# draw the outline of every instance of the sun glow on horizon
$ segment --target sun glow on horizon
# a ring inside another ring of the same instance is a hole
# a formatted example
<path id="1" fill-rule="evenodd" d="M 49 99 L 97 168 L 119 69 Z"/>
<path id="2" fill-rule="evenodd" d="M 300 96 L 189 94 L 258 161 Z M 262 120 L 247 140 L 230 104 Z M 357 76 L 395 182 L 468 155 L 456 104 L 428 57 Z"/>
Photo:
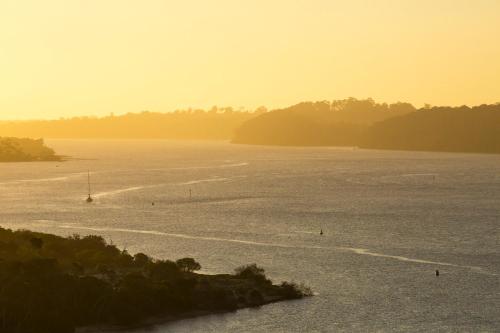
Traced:
<path id="1" fill-rule="evenodd" d="M 500 42 L 500 2 L 492 0 L 410 0 L 406 1 L 334 0 L 279 0 L 242 2 L 226 0 L 191 0 L 179 2 L 164 0 L 133 1 L 113 0 L 4 0 L 0 4 L 0 119 L 53 118 L 83 115 L 109 115 L 146 110 L 165 111 L 190 107 L 208 108 L 214 105 L 255 108 L 263 104 L 269 108 L 286 106 L 305 100 L 341 99 L 351 96 L 362 98 L 371 97 L 382 102 L 408 101 L 415 104 L 452 105 L 492 103 L 500 101 Z"/>

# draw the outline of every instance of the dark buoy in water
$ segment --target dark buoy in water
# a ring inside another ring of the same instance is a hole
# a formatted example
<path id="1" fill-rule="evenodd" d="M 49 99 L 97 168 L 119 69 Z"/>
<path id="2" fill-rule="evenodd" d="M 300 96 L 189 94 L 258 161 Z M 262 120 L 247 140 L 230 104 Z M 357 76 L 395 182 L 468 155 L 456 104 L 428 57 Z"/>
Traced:
<path id="1" fill-rule="evenodd" d="M 321 228 L 320 232 L 320 235 L 323 235 L 323 230 Z"/>
<path id="2" fill-rule="evenodd" d="M 440 272 L 439 274 L 439 270 L 436 270 L 435 273 L 436 276 L 439 276 Z"/>

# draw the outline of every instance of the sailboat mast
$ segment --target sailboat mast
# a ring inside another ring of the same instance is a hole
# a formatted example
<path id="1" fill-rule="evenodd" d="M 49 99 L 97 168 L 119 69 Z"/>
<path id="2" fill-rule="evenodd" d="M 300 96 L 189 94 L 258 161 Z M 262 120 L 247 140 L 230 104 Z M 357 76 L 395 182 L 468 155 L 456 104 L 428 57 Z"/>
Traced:
<path id="1" fill-rule="evenodd" d="M 90 172 L 88 169 L 88 192 L 89 198 L 91 194 L 90 181 Z"/>

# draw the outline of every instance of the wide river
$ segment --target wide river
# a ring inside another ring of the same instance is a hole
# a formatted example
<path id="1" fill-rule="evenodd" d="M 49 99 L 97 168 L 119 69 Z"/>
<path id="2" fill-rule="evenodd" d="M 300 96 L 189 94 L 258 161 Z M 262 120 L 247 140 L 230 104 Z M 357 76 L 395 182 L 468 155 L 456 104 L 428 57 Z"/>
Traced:
<path id="1" fill-rule="evenodd" d="M 0 225 L 14 229 L 23 228 L 59 234 L 98 234 L 131 253 L 143 252 L 158 258 L 195 257 L 207 273 L 226 273 L 243 264 L 258 263 L 276 283 L 285 280 L 305 283 L 317 293 L 314 297 L 230 313 L 184 320 L 152 328 L 154 332 L 500 332 L 500 155 L 384 151 L 337 148 L 297 148 L 242 146 L 219 143 L 148 141 L 49 140 L 48 144 L 61 154 L 70 155 L 75 159 L 66 162 L 22 163 L 0 163 Z M 87 170 L 90 170 L 94 203 L 86 204 Z"/>

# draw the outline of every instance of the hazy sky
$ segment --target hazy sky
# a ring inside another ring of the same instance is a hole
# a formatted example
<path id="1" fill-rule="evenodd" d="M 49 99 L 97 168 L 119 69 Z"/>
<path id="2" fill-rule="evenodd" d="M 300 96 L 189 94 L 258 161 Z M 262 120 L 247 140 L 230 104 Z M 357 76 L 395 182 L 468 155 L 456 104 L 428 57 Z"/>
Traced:
<path id="1" fill-rule="evenodd" d="M 272 107 L 286 106 L 304 100 L 340 99 L 351 96 L 361 98 L 372 97 L 380 101 L 409 101 L 419 106 L 424 103 L 455 105 L 500 102 L 500 0 L 157 0 L 0 0 L 0 118 L 55 118 L 60 116 L 117 114 L 144 110 L 169 111 L 178 108 L 224 105 L 254 107 L 261 105 Z"/>

